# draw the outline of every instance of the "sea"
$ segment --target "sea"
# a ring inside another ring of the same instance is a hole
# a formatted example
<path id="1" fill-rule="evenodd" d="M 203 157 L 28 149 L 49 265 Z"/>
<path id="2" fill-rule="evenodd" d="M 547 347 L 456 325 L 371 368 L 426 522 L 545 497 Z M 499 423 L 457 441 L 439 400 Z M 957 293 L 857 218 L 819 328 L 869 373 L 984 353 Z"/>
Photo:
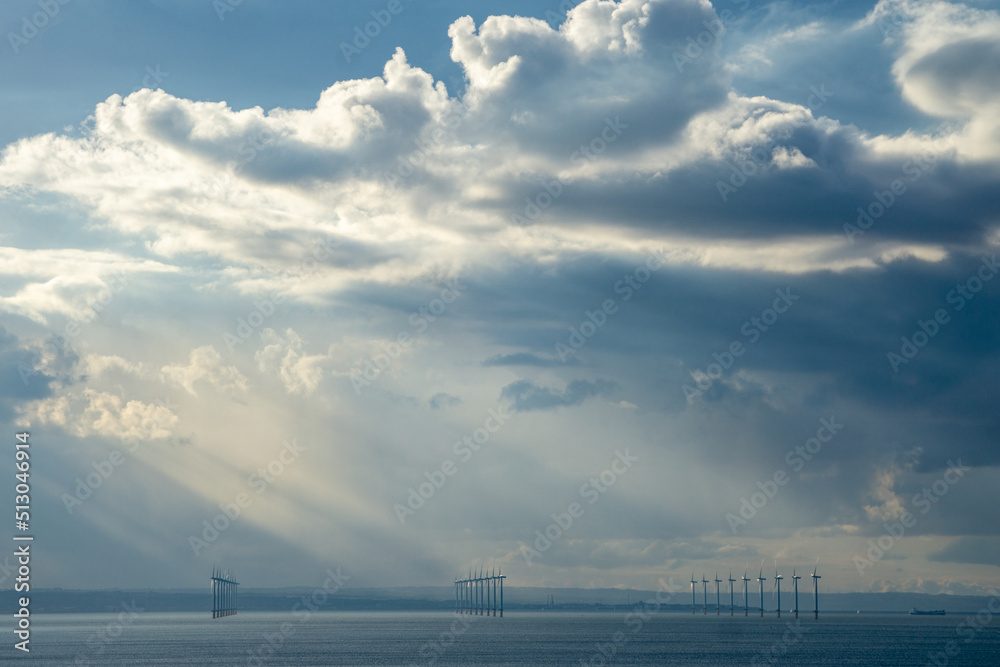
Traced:
<path id="1" fill-rule="evenodd" d="M 528 666 L 667 665 L 692 666 L 779 665 L 799 666 L 890 665 L 910 666 L 937 665 L 1000 666 L 1000 626 L 989 613 L 937 617 L 925 616 L 827 613 L 816 620 L 810 614 L 776 616 L 711 615 L 659 612 L 640 606 L 618 613 L 538 611 L 508 611 L 504 617 L 464 616 L 443 612 L 245 612 L 214 620 L 209 613 L 154 613 L 131 608 L 116 613 L 38 614 L 31 617 L 30 654 L 16 649 L 10 614 L 5 617 L 7 646 L 0 650 L 2 664 L 22 660 L 34 666 L 143 665 L 319 666 L 324 665 L 489 665 Z"/>

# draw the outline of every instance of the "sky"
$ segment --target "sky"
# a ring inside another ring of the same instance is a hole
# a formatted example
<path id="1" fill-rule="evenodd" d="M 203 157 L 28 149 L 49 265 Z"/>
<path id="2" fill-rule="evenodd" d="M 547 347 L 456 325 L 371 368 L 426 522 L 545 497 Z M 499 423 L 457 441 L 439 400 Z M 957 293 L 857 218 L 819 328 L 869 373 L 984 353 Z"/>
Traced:
<path id="1" fill-rule="evenodd" d="M 983 594 L 1000 584 L 997 508 L 1000 339 L 1000 9 L 996 3 L 893 0 L 814 3 L 748 0 L 609 0 L 463 3 L 443 0 L 339 2 L 33 0 L 0 6 L 0 422 L 9 439 L 30 432 L 30 512 L 35 586 L 85 589 L 200 587 L 219 564 L 251 587 L 317 585 L 339 567 L 353 586 L 445 585 L 474 566 L 501 567 L 512 586 L 656 588 L 658 580 L 750 570 L 820 572 L 823 590 Z M 0 464 L 8 480 L 16 473 L 13 445 Z"/>

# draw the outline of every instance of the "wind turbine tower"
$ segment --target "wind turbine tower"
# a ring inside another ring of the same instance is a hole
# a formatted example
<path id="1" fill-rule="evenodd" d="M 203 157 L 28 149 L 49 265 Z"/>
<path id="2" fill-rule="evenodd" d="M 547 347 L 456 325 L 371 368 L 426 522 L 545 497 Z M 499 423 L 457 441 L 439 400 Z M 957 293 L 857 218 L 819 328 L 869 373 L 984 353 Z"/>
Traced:
<path id="1" fill-rule="evenodd" d="M 693 577 L 693 572 L 692 574 L 691 584 L 692 600 L 692 614 L 696 614 L 696 594 L 695 589 L 697 581 Z"/>
<path id="2" fill-rule="evenodd" d="M 767 580 L 762 575 L 762 567 L 758 577 L 760 593 L 760 616 L 763 617 L 764 613 L 763 582 Z"/>
<path id="3" fill-rule="evenodd" d="M 814 569 L 814 571 L 811 576 L 814 582 L 814 619 L 818 619 L 818 579 L 822 577 L 816 574 L 816 567 L 818 567 L 818 560 L 817 565 Z"/>
<path id="4" fill-rule="evenodd" d="M 736 580 L 732 576 L 731 571 L 728 580 L 730 584 L 731 609 L 731 616 L 735 615 L 734 614 L 734 583 Z"/>
<path id="5" fill-rule="evenodd" d="M 794 608 L 795 618 L 798 619 L 799 610 L 798 605 L 798 580 L 802 577 L 797 575 L 796 575 L 794 567 L 793 569 L 793 580 L 794 590 L 795 606 Z"/>
<path id="6" fill-rule="evenodd" d="M 749 615 L 748 614 L 748 582 L 751 580 L 746 576 L 747 572 L 746 569 L 742 578 L 744 585 L 745 616 Z"/>
<path id="7" fill-rule="evenodd" d="M 707 616 L 707 586 L 708 580 L 704 578 L 704 573 L 702 578 L 703 586 L 703 601 L 704 605 L 703 609 L 703 613 Z"/>
<path id="8" fill-rule="evenodd" d="M 775 580 L 777 595 L 777 617 L 780 618 L 781 613 L 780 590 L 780 582 L 783 577 L 778 572 L 776 564 L 775 567 Z"/>
<path id="9" fill-rule="evenodd" d="M 717 615 L 720 615 L 721 611 L 720 596 L 720 585 L 721 581 L 718 577 L 717 572 L 714 581 L 716 583 L 717 595 Z"/>
<path id="10" fill-rule="evenodd" d="M 504 575 L 502 575 L 502 568 L 498 570 L 497 577 L 499 581 L 499 607 L 500 617 L 503 618 L 503 580 L 507 577 Z"/>

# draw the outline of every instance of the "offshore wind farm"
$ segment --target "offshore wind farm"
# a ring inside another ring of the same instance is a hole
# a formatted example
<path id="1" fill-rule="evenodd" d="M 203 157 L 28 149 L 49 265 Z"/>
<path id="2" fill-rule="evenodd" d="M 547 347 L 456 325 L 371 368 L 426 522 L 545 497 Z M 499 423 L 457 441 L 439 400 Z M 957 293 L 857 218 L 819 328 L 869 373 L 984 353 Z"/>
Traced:
<path id="1" fill-rule="evenodd" d="M 773 610 L 777 618 L 781 618 L 782 609 L 780 584 L 784 577 L 775 561 L 771 600 L 774 605 L 767 605 L 765 599 L 765 582 L 769 579 L 763 573 L 763 561 L 757 575 L 759 604 L 755 607 L 750 606 L 748 566 L 740 578 L 734 577 L 731 569 L 726 579 L 722 579 L 717 572 L 712 580 L 703 574 L 700 580 L 691 573 L 691 613 L 708 616 L 710 608 L 708 583 L 715 583 L 715 616 L 722 616 L 722 582 L 729 582 L 729 616 L 735 616 L 738 609 L 736 602 L 736 581 L 743 581 L 743 615 L 748 617 L 751 611 L 757 611 L 761 617 Z M 482 563 L 470 565 L 467 574 L 454 578 L 454 612 L 459 615 L 504 617 L 504 583 L 507 577 L 498 565 Z M 236 615 L 238 607 L 237 583 L 232 572 L 217 566 L 212 569 L 211 584 L 211 605 L 212 619 Z M 793 604 L 787 611 L 799 619 L 799 580 L 803 577 L 797 574 L 797 568 L 793 567 L 791 578 L 793 583 Z M 814 619 L 819 620 L 819 558 L 812 571 Z M 525 605 L 522 590 L 518 587 L 515 606 L 521 611 L 534 609 L 534 605 Z M 553 594 L 546 594 L 547 601 L 542 608 L 555 609 Z M 662 611 L 679 611 L 679 604 L 662 605 Z M 702 589 L 701 605 L 697 603 L 696 587 L 700 582 Z M 596 605 L 595 610 L 617 608 L 617 604 Z M 581 608 L 578 604 L 568 608 Z"/>
<path id="2" fill-rule="evenodd" d="M 507 576 L 502 574 L 502 570 L 495 567 L 485 574 L 481 564 L 477 572 L 473 574 L 471 566 L 467 577 L 463 579 L 455 579 L 455 614 L 487 615 L 496 617 L 499 609 L 499 618 L 503 617 L 504 610 L 503 603 L 503 583 Z"/>
<path id="3" fill-rule="evenodd" d="M 730 616 L 734 616 L 736 610 L 734 592 L 734 579 L 731 570 L 728 579 L 722 580 L 716 573 L 714 581 L 716 585 L 716 596 L 715 615 L 721 615 L 720 586 L 723 581 L 729 581 L 730 601 Z M 771 594 L 774 605 L 769 609 L 774 611 L 777 618 L 781 618 L 781 581 L 785 578 L 779 571 L 776 560 Z M 764 583 L 768 578 L 763 575 L 763 561 L 758 574 L 759 605 L 752 611 L 758 611 L 762 618 L 768 609 L 765 605 L 765 588 Z M 818 558 L 811 575 L 813 587 L 814 619 L 819 620 L 819 587 L 818 582 L 821 577 L 817 572 L 819 564 Z M 798 582 L 801 578 L 793 567 L 794 605 L 786 611 L 794 614 L 795 619 L 799 619 L 799 603 Z M 742 576 L 744 604 L 743 608 L 744 616 L 749 616 L 750 612 L 748 584 L 752 579 L 746 576 L 749 565 Z M 709 607 L 707 585 L 709 581 L 702 574 L 703 595 L 701 608 L 703 615 L 707 615 Z M 696 615 L 698 608 L 695 592 L 695 588 L 698 582 L 693 573 L 690 581 L 692 598 L 691 605 L 691 613 Z"/>
<path id="4" fill-rule="evenodd" d="M 235 581 L 235 574 L 217 567 L 213 569 L 211 578 L 212 608 L 212 619 L 236 615 L 238 607 L 238 589 L 239 583 Z"/>

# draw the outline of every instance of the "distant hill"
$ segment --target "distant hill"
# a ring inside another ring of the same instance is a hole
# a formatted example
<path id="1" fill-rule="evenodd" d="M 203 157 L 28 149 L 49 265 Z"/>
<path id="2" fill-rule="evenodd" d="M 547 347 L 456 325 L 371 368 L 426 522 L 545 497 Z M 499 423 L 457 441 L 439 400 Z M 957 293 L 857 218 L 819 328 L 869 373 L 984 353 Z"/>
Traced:
<path id="1" fill-rule="evenodd" d="M 42 589 L 30 592 L 32 613 L 114 612 L 122 610 L 122 603 L 134 604 L 145 611 L 202 611 L 210 609 L 211 597 L 207 588 L 201 589 L 150 590 L 95 590 Z M 523 587 L 504 586 L 504 606 L 506 610 L 539 610 L 545 608 L 567 611 L 595 610 L 600 611 L 624 611 L 631 604 L 654 599 L 657 592 L 625 589 L 594 589 Z M 915 607 L 922 610 L 943 609 L 950 614 L 974 613 L 984 608 L 989 598 L 985 597 L 907 593 L 820 593 L 820 612 L 904 613 Z M 318 607 L 324 610 L 370 611 L 407 610 L 447 611 L 454 608 L 454 589 L 450 586 L 429 587 L 343 588 Z M 239 609 L 243 611 L 289 611 L 313 594 L 313 587 L 269 588 L 240 588 Z M 667 611 L 690 612 L 690 592 L 686 589 L 676 594 L 661 610 Z M 3 608 L 14 609 L 19 594 L 8 590 L 0 592 Z M 812 593 L 799 588 L 800 611 L 812 610 L 813 605 Z M 793 605 L 791 592 L 783 591 L 782 606 L 787 611 Z M 765 594 L 765 611 L 774 611 L 774 603 L 769 592 Z M 723 596 L 723 609 L 728 609 L 728 591 Z M 696 601 L 700 610 L 703 598 L 699 589 Z M 737 595 L 737 609 L 742 607 L 742 592 Z M 710 590 L 709 609 L 714 608 L 714 596 Z M 754 597 L 751 590 L 750 606 L 755 609 Z M 550 594 L 555 606 L 547 607 Z"/>

